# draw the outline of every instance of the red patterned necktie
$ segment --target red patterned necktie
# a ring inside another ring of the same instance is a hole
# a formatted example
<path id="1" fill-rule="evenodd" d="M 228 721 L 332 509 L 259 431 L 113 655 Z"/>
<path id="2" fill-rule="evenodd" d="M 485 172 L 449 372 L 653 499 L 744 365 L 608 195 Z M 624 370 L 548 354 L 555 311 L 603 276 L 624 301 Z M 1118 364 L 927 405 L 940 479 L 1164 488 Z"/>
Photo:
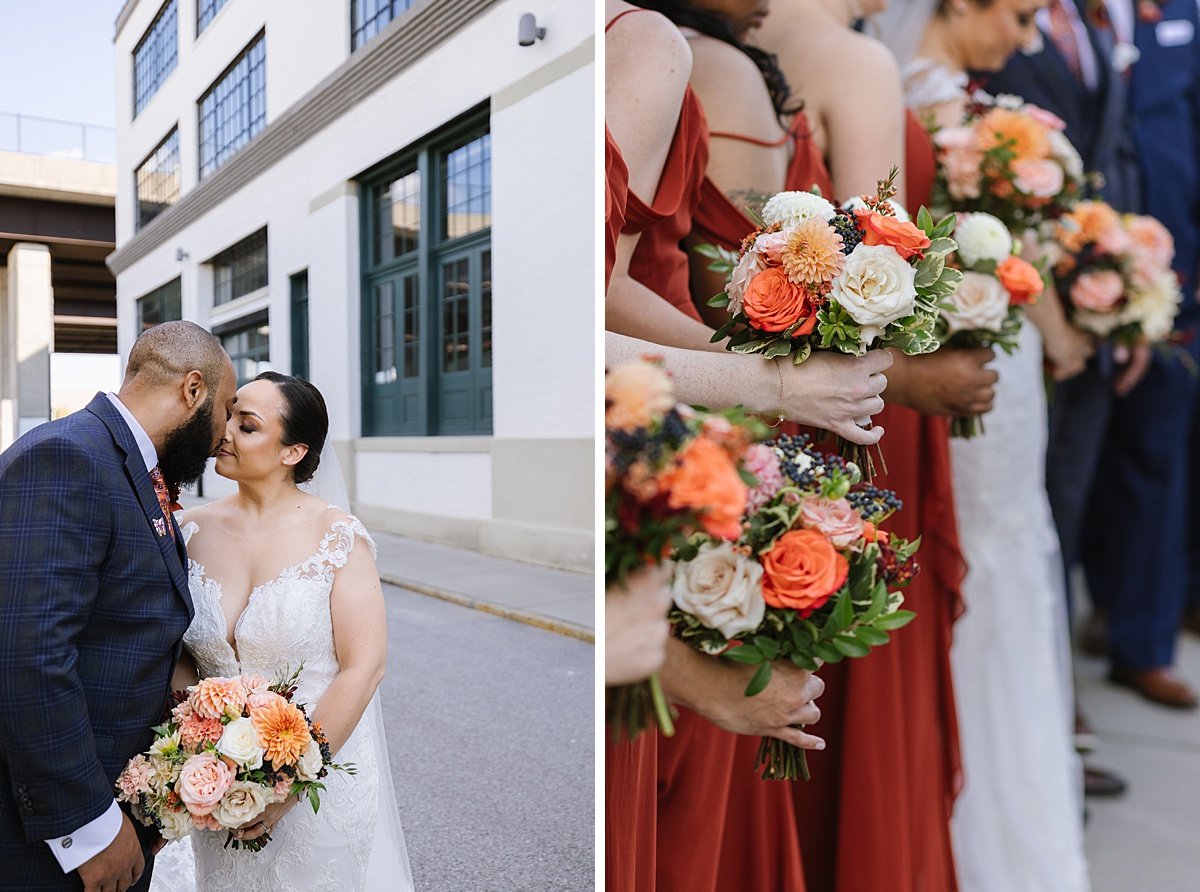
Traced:
<path id="1" fill-rule="evenodd" d="M 1052 0 L 1048 10 L 1052 40 L 1073 74 L 1078 81 L 1083 81 L 1079 47 L 1076 42 L 1076 36 L 1069 16 L 1062 4 L 1062 0 Z"/>
<path id="2" fill-rule="evenodd" d="M 168 532 L 174 539 L 175 531 L 171 516 L 171 501 L 167 486 L 161 471 L 157 465 L 150 472 L 150 476 L 153 483 L 157 498 L 164 516 Z"/>

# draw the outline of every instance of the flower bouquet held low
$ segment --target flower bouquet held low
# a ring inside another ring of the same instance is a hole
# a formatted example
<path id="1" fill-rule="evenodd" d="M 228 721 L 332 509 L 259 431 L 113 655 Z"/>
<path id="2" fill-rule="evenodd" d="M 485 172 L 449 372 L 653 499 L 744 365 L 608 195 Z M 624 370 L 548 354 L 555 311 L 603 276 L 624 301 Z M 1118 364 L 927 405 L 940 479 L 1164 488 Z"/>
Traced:
<path id="1" fill-rule="evenodd" d="M 1151 216 L 1121 215 L 1103 201 L 1083 201 L 1056 222 L 1051 229 L 1050 253 L 1056 284 L 1072 323 L 1082 330 L 1128 347 L 1137 343 L 1164 341 L 1170 333 L 1182 298 L 1179 280 L 1171 265 L 1174 258 L 1174 240 L 1164 226 Z"/>
<path id="2" fill-rule="evenodd" d="M 620 584 L 637 568 L 665 560 L 697 531 L 717 542 L 738 539 L 749 487 L 740 465 L 747 446 L 766 432 L 762 425 L 739 410 L 719 414 L 700 412 L 676 403 L 669 375 L 654 362 L 641 361 L 622 364 L 605 373 L 605 585 Z M 632 739 L 645 730 L 652 715 L 664 735 L 674 734 L 671 713 L 656 675 L 635 685 L 612 686 L 606 692 L 606 721 L 614 740 Z"/>
<path id="3" fill-rule="evenodd" d="M 354 765 L 334 763 L 320 724 L 309 720 L 304 705 L 293 702 L 299 669 L 268 684 L 261 676 L 209 677 L 175 696 L 179 700 L 166 723 L 153 729 L 155 740 L 147 752 L 133 757 L 116 780 L 117 799 L 130 803 L 132 814 L 146 826 L 155 826 L 166 841 L 176 840 L 195 830 L 227 831 L 226 845 L 257 852 L 270 841 L 269 833 L 252 840 L 236 840 L 232 831 L 259 816 L 269 804 L 281 802 L 290 796 L 307 797 L 315 813 L 319 809 L 322 780 L 332 770 L 355 774 Z"/>
<path id="4" fill-rule="evenodd" d="M 920 544 L 891 537 L 878 526 L 901 507 L 894 494 L 862 483 L 859 472 L 837 456 L 825 455 L 810 447 L 807 437 L 786 436 L 748 448 L 746 466 L 758 481 L 749 494 L 747 514 L 736 542 L 698 533 L 677 555 L 672 584 L 674 606 L 670 616 L 676 636 L 702 652 L 756 667 L 744 693 L 752 697 L 767 687 L 775 660 L 785 660 L 810 671 L 847 657 L 863 657 L 913 619 L 914 613 L 899 609 L 904 597 L 899 592 L 919 570 L 913 557 Z M 809 779 L 804 751 L 776 738 L 763 738 L 756 762 L 764 779 Z"/>
<path id="5" fill-rule="evenodd" d="M 1014 253 L 1014 241 L 1009 229 L 997 218 L 984 212 L 960 214 L 955 233 L 958 249 L 949 261 L 963 271 L 963 281 L 955 291 L 942 301 L 937 333 L 943 345 L 957 348 L 996 347 L 1010 354 L 1015 350 L 1023 319 L 1023 307 L 1036 302 L 1043 289 L 1043 279 L 1035 267 Z M 969 438 L 983 432 L 982 419 L 978 416 L 953 418 L 951 436 Z"/>
<path id="6" fill-rule="evenodd" d="M 962 275 L 946 266 L 946 258 L 955 248 L 952 216 L 936 224 L 923 208 L 915 226 L 892 199 L 895 170 L 879 184 L 877 195 L 856 199 L 850 207 L 839 209 L 817 193 L 782 192 L 769 199 L 763 208 L 761 227 L 747 236 L 738 255 L 707 244 L 696 249 L 712 260 L 710 268 L 731 275 L 725 291 L 710 300 L 709 305 L 727 309 L 730 319 L 712 336 L 713 343 L 726 338 L 725 347 L 736 353 L 759 354 L 768 359 L 789 357 L 798 365 L 815 349 L 860 355 L 872 347 L 894 347 L 910 355 L 931 352 L 939 346 L 934 332 L 938 301 L 953 291 Z M 843 443 L 843 454 L 870 472 L 870 457 L 865 448 Z"/>

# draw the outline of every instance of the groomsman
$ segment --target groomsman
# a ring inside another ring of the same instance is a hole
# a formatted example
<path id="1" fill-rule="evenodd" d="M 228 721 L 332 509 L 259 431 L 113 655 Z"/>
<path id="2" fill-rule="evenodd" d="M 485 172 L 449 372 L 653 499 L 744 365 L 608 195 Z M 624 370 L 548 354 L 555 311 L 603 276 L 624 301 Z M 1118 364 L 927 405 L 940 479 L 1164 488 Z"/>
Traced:
<path id="1" fill-rule="evenodd" d="M 1006 67 L 985 83 L 990 93 L 1013 93 L 1061 117 L 1066 125 L 1066 136 L 1080 154 L 1086 170 L 1101 172 L 1105 181 L 1100 196 L 1121 212 L 1140 210 L 1140 183 L 1133 143 L 1126 125 L 1127 73 L 1133 48 L 1119 45 L 1111 29 L 1089 17 L 1087 4 L 1068 0 L 1053 0 L 1037 14 L 1042 44 L 1011 58 Z M 1046 464 L 1047 488 L 1062 553 L 1068 593 L 1070 570 L 1079 559 L 1085 511 L 1098 466 L 1112 408 L 1114 388 L 1128 391 L 1144 371 L 1149 352 L 1144 349 L 1117 364 L 1110 348 L 1102 344 L 1081 374 L 1055 384 L 1051 399 Z M 1085 770 L 1085 791 L 1093 796 L 1123 793 L 1125 782 L 1111 773 L 1090 767 Z M 1087 725 L 1077 712 L 1077 741 L 1083 741 Z"/>
<path id="2" fill-rule="evenodd" d="M 1156 350 L 1144 379 L 1130 392 L 1116 400 L 1092 498 L 1083 556 L 1091 591 L 1107 612 L 1112 681 L 1131 687 L 1150 700 L 1177 708 L 1195 708 L 1198 700 L 1191 686 L 1174 671 L 1175 644 L 1188 591 L 1191 452 L 1190 445 L 1200 391 L 1193 370 L 1200 351 L 1196 338 L 1200 312 L 1195 296 L 1200 245 L 1200 33 L 1197 0 L 1108 0 L 1112 26 L 1118 40 L 1135 45 L 1139 54 L 1129 81 L 1128 121 L 1141 172 L 1143 210 L 1163 222 L 1173 234 L 1176 247 L 1175 267 L 1183 283 L 1184 301 L 1175 325 L 1175 352 Z"/>

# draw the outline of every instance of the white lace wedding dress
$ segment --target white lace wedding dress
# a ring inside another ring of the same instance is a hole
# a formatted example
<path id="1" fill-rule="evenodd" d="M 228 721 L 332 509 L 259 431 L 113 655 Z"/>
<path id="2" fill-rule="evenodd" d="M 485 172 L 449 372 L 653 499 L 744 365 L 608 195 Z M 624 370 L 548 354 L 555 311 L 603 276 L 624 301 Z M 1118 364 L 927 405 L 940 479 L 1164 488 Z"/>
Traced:
<path id="1" fill-rule="evenodd" d="M 155 858 L 151 892 L 376 892 L 411 892 L 413 886 L 393 793 L 377 694 L 348 741 L 335 755 L 335 762 L 356 764 L 356 775 L 330 771 L 317 815 L 305 801 L 292 808 L 277 824 L 270 842 L 258 853 L 225 848 L 225 832 L 194 832 L 187 840 L 170 844 Z M 271 682 L 282 668 L 303 666 L 295 699 L 313 710 L 338 671 L 329 601 L 335 573 L 345 565 L 359 538 L 375 551 L 374 543 L 361 523 L 353 516 L 334 522 L 315 553 L 254 590 L 235 626 L 236 655 L 226 638 L 226 620 L 220 604 L 222 590 L 199 563 L 189 560 L 189 585 L 196 615 L 183 640 L 202 677 L 258 673 Z M 200 528 L 193 521 L 182 529 L 186 543 Z"/>
<path id="2" fill-rule="evenodd" d="M 1084 892 L 1089 888 L 1082 836 L 1081 767 L 1072 742 L 1073 709 L 1065 599 L 1058 541 L 1045 487 L 1047 418 L 1041 333 L 1027 321 L 1012 356 L 998 352 L 992 367 L 999 373 L 994 409 L 982 419 L 986 433 L 973 439 L 952 439 L 953 480 L 961 548 L 969 568 L 962 589 L 966 610 L 955 626 L 952 658 L 964 779 L 951 824 L 961 892 Z M 960 99 L 964 95 L 967 77 L 919 58 L 905 67 L 906 101 L 915 110 Z"/>

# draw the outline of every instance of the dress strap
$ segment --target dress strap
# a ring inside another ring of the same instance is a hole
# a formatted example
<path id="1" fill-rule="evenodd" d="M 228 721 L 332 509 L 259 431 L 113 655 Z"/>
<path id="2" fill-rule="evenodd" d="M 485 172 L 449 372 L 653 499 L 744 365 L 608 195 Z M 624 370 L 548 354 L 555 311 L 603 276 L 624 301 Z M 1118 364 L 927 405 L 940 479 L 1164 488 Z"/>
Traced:
<path id="1" fill-rule="evenodd" d="M 710 131 L 709 138 L 718 138 L 729 139 L 747 143 L 767 148 L 777 148 L 783 146 L 790 140 L 794 139 L 794 133 L 790 130 L 782 135 L 778 140 L 770 141 L 756 138 L 737 133 L 717 131 Z"/>
<path id="2" fill-rule="evenodd" d="M 636 8 L 622 11 L 611 19 L 605 26 L 605 34 L 622 18 L 630 14 L 642 12 L 652 12 L 652 10 Z"/>

